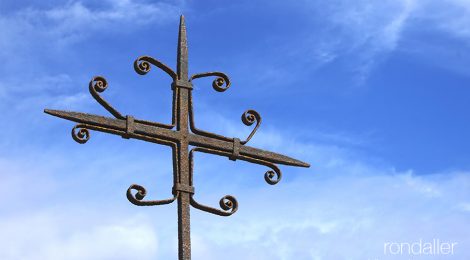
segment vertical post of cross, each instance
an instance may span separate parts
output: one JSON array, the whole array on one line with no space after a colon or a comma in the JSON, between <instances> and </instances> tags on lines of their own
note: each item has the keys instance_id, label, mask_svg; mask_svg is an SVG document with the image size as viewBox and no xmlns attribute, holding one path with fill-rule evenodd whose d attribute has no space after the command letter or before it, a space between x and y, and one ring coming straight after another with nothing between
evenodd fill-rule
<instances>
[{"instance_id":1,"label":"vertical post of cross","mask_svg":"<svg viewBox=\"0 0 470 260\"><path fill-rule=\"evenodd\" d=\"M191 85L188 78L188 55L186 31L183 14L180 18L177 57L177 78L173 83L173 89L176 93L177 132L179 131L181 137L177 144L176 148L178 157L177 164L177 183L176 183L178 195L177 201L178 207L178 228L179 250L178 254L180 260L189 260L191 256L190 227L190 199L191 193L185 188L191 186L188 151L189 147L188 134L189 134L188 123L189 97L191 89Z\"/></svg>"}]
</instances>

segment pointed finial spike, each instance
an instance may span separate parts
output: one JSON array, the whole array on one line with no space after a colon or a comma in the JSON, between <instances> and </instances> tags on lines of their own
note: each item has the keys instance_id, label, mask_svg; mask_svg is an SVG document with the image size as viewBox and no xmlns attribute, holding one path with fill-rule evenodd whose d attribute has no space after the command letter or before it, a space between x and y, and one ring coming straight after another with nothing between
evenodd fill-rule
<instances>
[{"instance_id":1,"label":"pointed finial spike","mask_svg":"<svg viewBox=\"0 0 470 260\"><path fill-rule=\"evenodd\" d=\"M186 28L183 15L181 15L180 20L179 30L178 45L177 69L178 79L183 80L188 80L188 54L187 43Z\"/></svg>"}]
</instances>

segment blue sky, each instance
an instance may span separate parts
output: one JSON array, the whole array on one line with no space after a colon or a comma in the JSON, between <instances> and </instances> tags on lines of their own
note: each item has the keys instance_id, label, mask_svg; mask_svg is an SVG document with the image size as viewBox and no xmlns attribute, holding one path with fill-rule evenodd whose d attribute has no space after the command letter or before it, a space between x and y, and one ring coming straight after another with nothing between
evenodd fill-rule
<instances>
[{"instance_id":1,"label":"blue sky","mask_svg":"<svg viewBox=\"0 0 470 260\"><path fill-rule=\"evenodd\" d=\"M125 193L130 184L137 183L147 187L149 199L170 197L172 183L171 154L169 148L94 132L86 145L79 145L70 138L72 123L43 114L43 108L63 109L109 116L88 94L88 82L95 75L105 76L110 86L103 95L123 114L166 123L171 121L171 79L156 70L142 77L133 71L133 60L142 55L150 55L174 68L176 61L176 45L179 14L185 14L188 31L190 74L214 70L226 72L233 83L225 93L213 92L208 79L195 82L194 97L196 122L200 128L243 139L250 131L238 118L248 107L259 111L264 121L250 145L283 153L311 163L310 169L282 167L283 181L272 187L263 181L264 167L198 154L195 161L196 196L199 201L215 206L224 194L233 194L239 201L239 211L226 219L192 209L193 259L408 259L407 255L391 256L383 253L383 243L441 240L458 243L454 255L444 258L428 256L416 259L470 259L470 187L470 72L470 0L305 1L140 1L134 0L98 1L0 1L0 109L2 116L0 143L0 259L177 259L176 204L149 208L136 207L127 201Z\"/></svg>"}]
</instances>

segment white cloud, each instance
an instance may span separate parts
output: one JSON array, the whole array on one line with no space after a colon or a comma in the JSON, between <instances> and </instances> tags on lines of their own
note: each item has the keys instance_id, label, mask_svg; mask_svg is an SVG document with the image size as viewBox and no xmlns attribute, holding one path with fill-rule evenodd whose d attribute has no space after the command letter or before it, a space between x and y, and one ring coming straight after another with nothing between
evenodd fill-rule
<instances>
[{"instance_id":1,"label":"white cloud","mask_svg":"<svg viewBox=\"0 0 470 260\"><path fill-rule=\"evenodd\" d=\"M466 0L453 0L439 1L421 0L423 7L418 14L419 17L426 20L431 23L430 25L460 38L466 39L468 41L470 37L470 30L467 25L470 21L469 14L470 16L470 1Z\"/></svg>"},{"instance_id":2,"label":"white cloud","mask_svg":"<svg viewBox=\"0 0 470 260\"><path fill-rule=\"evenodd\" d=\"M378 2L365 0L360 2L338 1L332 5L339 5L334 10L334 15L328 19L334 24L338 26L341 31L353 39L350 43L352 49L365 45L374 46L378 49L393 49L396 45L404 25L415 5L413 0L389 1L384 1Z\"/></svg>"},{"instance_id":3,"label":"white cloud","mask_svg":"<svg viewBox=\"0 0 470 260\"><path fill-rule=\"evenodd\" d=\"M5 107L7 105L15 110L28 111L36 109L40 109L45 105L61 105L69 108L74 106L79 107L83 107L91 99L86 91L85 84L81 84L83 87L78 88L78 80L74 81L69 74L42 75L38 74L34 79L25 80L25 77L13 77L9 79L4 79L0 86L0 90L3 95L0 95L0 99Z\"/></svg>"},{"instance_id":4,"label":"white cloud","mask_svg":"<svg viewBox=\"0 0 470 260\"><path fill-rule=\"evenodd\" d=\"M58 259L131 259L154 259L158 248L158 241L154 226L150 222L150 220L138 216L125 220L115 218L104 221L98 217L104 214L96 209L92 210L78 209L69 209L69 213L74 213L78 215L67 214L64 208L53 210L42 210L23 215L16 215L10 218L3 217L0 226L2 230L0 237L1 247L0 258L12 260L19 259L25 260Z\"/></svg>"},{"instance_id":5,"label":"white cloud","mask_svg":"<svg viewBox=\"0 0 470 260\"><path fill-rule=\"evenodd\" d=\"M120 0L118 1L105 1L104 8L93 8L81 1L73 1L47 9L26 8L9 15L1 18L6 28L10 24L10 36L19 38L35 36L36 38L42 38L47 37L53 44L63 44L80 40L92 33L99 33L99 29L107 32L111 32L115 31L124 32L133 28L149 24L164 23L178 15L181 3L168 4L160 2L158 3L142 3L132 0ZM41 34L36 33L39 30Z\"/></svg>"},{"instance_id":6,"label":"white cloud","mask_svg":"<svg viewBox=\"0 0 470 260\"><path fill-rule=\"evenodd\" d=\"M317 33L309 40L311 56L319 66L334 61L339 58L344 58L349 61L351 70L355 71L357 83L360 85L369 77L369 74L378 63L397 47L409 20L416 8L416 1L412 0L386 1L372 1L368 0L354 1L348 1L338 0L320 4L316 1L314 5L308 4L313 8L322 8L324 15L322 21L323 27L318 29L323 32Z\"/></svg>"},{"instance_id":7,"label":"white cloud","mask_svg":"<svg viewBox=\"0 0 470 260\"><path fill-rule=\"evenodd\" d=\"M163 182L165 178L172 178L167 174L172 165L163 165L164 156L160 155L157 159L152 157L151 161L144 162L141 154L134 158L134 152L122 153L111 152L111 156L106 156L112 147L106 146L100 152L100 147L89 146L94 152L88 153L79 146L65 155L51 147L42 147L40 151L23 147L16 151L11 148L7 156L0 154L0 227L0 259L14 260L19 259L114 259L152 259L169 251L167 239L176 235L165 230L175 225L156 222L154 216L144 215L145 211L130 204L125 197L125 189L134 182L148 186L149 197L161 196L170 193L171 187L165 192L154 185L148 185L149 179L147 172L151 172L153 177L158 178L157 186ZM170 214L164 209L155 211L161 220ZM86 162L92 154L98 154L99 159ZM127 160L135 161L131 164L119 165L117 161L123 162ZM163 241L160 240L161 235L167 235ZM157 173L155 165L161 165ZM128 149L133 145L126 143ZM17 152L21 152L21 156L16 156ZM141 146L139 151L144 152Z\"/></svg>"},{"instance_id":8,"label":"white cloud","mask_svg":"<svg viewBox=\"0 0 470 260\"><path fill-rule=\"evenodd\" d=\"M91 6L82 1L71 1L48 8L27 7L0 15L0 57L4 62L0 70L0 95L1 105L12 107L22 107L48 104L52 103L49 96L54 95L54 99L62 105L69 106L86 104L85 94L86 88L73 88L83 80L77 80L78 74L69 75L62 72L57 73L55 68L68 65L65 61L69 62L72 47L70 45L87 39L91 37L99 37L105 33L123 33L150 24L162 24L178 16L184 2L162 3L146 3L130 0L122 0L118 1L105 1L100 8ZM53 57L63 57L57 60ZM63 51L65 46L68 51Z\"/></svg>"},{"instance_id":9,"label":"white cloud","mask_svg":"<svg viewBox=\"0 0 470 260\"><path fill-rule=\"evenodd\" d=\"M90 33L90 30L132 30L132 28L152 23L160 23L168 21L178 15L179 8L176 4L172 5L160 2L154 3L141 3L131 0L120 0L118 1L107 1L108 7L103 10L99 10L91 9L81 2L73 2L69 4L48 10L26 10L25 15L28 20L40 18L52 23L54 26L54 32L61 41L73 41L77 38L81 38L85 34Z\"/></svg>"},{"instance_id":10,"label":"white cloud","mask_svg":"<svg viewBox=\"0 0 470 260\"><path fill-rule=\"evenodd\" d=\"M307 170L298 173L305 175L320 175L316 177L298 177L297 180L279 184L279 188L270 187L239 190L237 196L240 206L239 212L228 220L219 221L210 216L199 216L193 230L199 237L199 241L206 250L197 257L207 259L238 259L242 257L246 259L394 259L383 256L383 244L390 241L403 242L430 241L436 237L442 241L456 242L463 246L456 249L456 259L464 259L470 257L470 252L465 245L470 242L468 238L468 213L453 209L460 201L468 198L468 186L470 178L468 173L450 173L428 176L418 176L407 173L375 172L371 175L367 174L352 174L341 168L341 173L333 177L320 176L326 173ZM434 186L433 193L429 193L429 186ZM233 252L229 257L225 255L227 251Z\"/></svg>"},{"instance_id":11,"label":"white cloud","mask_svg":"<svg viewBox=\"0 0 470 260\"><path fill-rule=\"evenodd\" d=\"M466 202L462 203L459 205L459 209L463 210L464 211L470 212L470 202Z\"/></svg>"},{"instance_id":12,"label":"white cloud","mask_svg":"<svg viewBox=\"0 0 470 260\"><path fill-rule=\"evenodd\" d=\"M410 46L402 46L403 42L410 43L410 39L415 45L411 47L417 50L411 53L417 55L434 55L436 51L429 47L430 42L419 37L415 38L415 32L432 31L441 33L442 37L450 35L463 43L462 48L468 48L470 37L470 30L467 26L470 22L470 2L466 0L447 0L443 1L421 0L397 0L377 1L365 0L355 1L336 0L328 2L316 1L305 1L302 7L310 10L315 14L312 19L312 23L317 25L314 33L299 51L303 60L310 62L310 66L317 67L341 59L347 63L350 71L355 73L355 78L359 86L368 78L375 67L380 65L391 53L397 50L409 51ZM458 67L452 65L455 58L440 56L441 66ZM438 52L449 51L443 46L437 45ZM444 63L441 58L447 59ZM425 54L422 49L426 50Z\"/></svg>"}]
</instances>

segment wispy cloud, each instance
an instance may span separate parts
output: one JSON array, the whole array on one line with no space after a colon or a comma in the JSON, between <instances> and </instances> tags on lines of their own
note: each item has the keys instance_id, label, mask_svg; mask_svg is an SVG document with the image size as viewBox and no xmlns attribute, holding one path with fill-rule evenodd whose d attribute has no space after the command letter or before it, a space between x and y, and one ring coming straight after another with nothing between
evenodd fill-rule
<instances>
[{"instance_id":1,"label":"wispy cloud","mask_svg":"<svg viewBox=\"0 0 470 260\"><path fill-rule=\"evenodd\" d=\"M311 8L322 10L322 25L318 27L319 32L312 36L305 47L309 49L311 54L310 59L319 66L341 59L345 60L351 70L355 72L355 79L357 84L361 85L368 77L373 68L391 52L396 49L410 18L416 8L416 1L412 0L388 1L375 1L363 0L354 2L338 0L326 3L322 2L305 3ZM321 14L318 10L314 13ZM318 18L313 21L318 22Z\"/></svg>"},{"instance_id":2,"label":"wispy cloud","mask_svg":"<svg viewBox=\"0 0 470 260\"><path fill-rule=\"evenodd\" d=\"M70 45L94 37L99 37L103 34L110 33L121 33L150 24L163 24L179 15L179 11L183 3L176 1L172 3L145 3L129 0L122 0L118 1L106 1L97 7L82 1L72 1L47 8L27 7L0 15L0 57L4 62L0 68L0 98L6 98L10 95L24 97L26 93L32 94L47 91L51 94L63 91L65 85L72 86L71 81L80 75L72 74L56 73L53 68L63 66L75 49ZM63 97L70 102L77 102L81 95L77 93L73 93L69 96ZM60 61L53 57L63 57Z\"/></svg>"},{"instance_id":3,"label":"wispy cloud","mask_svg":"<svg viewBox=\"0 0 470 260\"><path fill-rule=\"evenodd\" d=\"M42 24L46 24L49 28L52 24L53 32L59 41L73 41L97 30L111 30L115 31L130 30L133 28L153 23L161 23L173 18L178 15L179 6L162 2L152 3L141 3L131 0L120 0L118 1L106 1L106 7L102 9L95 9L88 7L82 2L72 2L66 5L47 10L37 10L31 9L23 11L22 15L26 20L35 22L36 18L42 20Z\"/></svg>"},{"instance_id":4,"label":"wispy cloud","mask_svg":"<svg viewBox=\"0 0 470 260\"><path fill-rule=\"evenodd\" d=\"M311 23L314 27L314 33L310 32L310 37L304 37L308 32L302 34L304 43L302 48L292 51L299 53L295 56L300 58L312 67L319 67L339 60L346 65L350 71L354 73L357 85L362 85L369 77L371 72L385 60L395 51L410 48L402 45L403 41L407 43L411 40L418 45L413 47L419 50L420 46L434 54L434 51L429 48L429 41L417 42L414 33L423 30L421 26L426 25L425 30L450 35L458 39L467 47L470 37L470 31L468 27L470 7L468 1L462 0L431 1L425 0L373 1L367 0L353 1L334 0L327 3L320 1L306 1L300 6L308 11L301 14L312 13ZM413 54L426 55L431 54L416 52ZM440 49L445 49L441 46L433 46ZM451 59L447 57L451 63Z\"/></svg>"},{"instance_id":5,"label":"wispy cloud","mask_svg":"<svg viewBox=\"0 0 470 260\"><path fill-rule=\"evenodd\" d=\"M133 28L149 24L164 23L178 15L182 2L167 3L163 2L155 3L142 3L131 0L121 0L117 1L106 1L99 7L94 6L82 1L73 1L60 5L56 5L51 8L45 8L41 9L32 7L25 8L3 16L0 21L1 28L9 28L3 31L7 36L8 41L19 42L14 39L29 37L39 40L46 38L52 43L56 45L66 44L71 42L75 42L95 33L116 32L124 32Z\"/></svg>"},{"instance_id":6,"label":"wispy cloud","mask_svg":"<svg viewBox=\"0 0 470 260\"><path fill-rule=\"evenodd\" d=\"M82 209L68 209L77 215L65 214L63 209L59 210L52 209L37 211L33 213L9 218L2 217L1 227L3 231L0 237L2 248L0 255L1 259L23 259L27 260L40 259L128 259L136 258L143 259L154 259L158 248L158 238L150 219L135 214L131 219L124 220L116 218L96 221L96 216L102 215L99 210Z\"/></svg>"},{"instance_id":7,"label":"wispy cloud","mask_svg":"<svg viewBox=\"0 0 470 260\"><path fill-rule=\"evenodd\" d=\"M4 127L2 134L2 143L14 141L9 136L16 137L26 129L30 129L31 122L42 118L41 111L46 107L59 107L63 109L75 109L82 108L92 103L92 99L87 93L86 85L89 79L83 79L82 73L66 69L72 61L75 66L80 66L80 60L76 60L78 49L76 44L94 37L115 33L124 34L132 29L144 27L148 25L161 25L178 16L184 2L180 1L151 3L128 0L104 1L99 4L83 1L69 1L52 5L21 7L20 9L4 10L0 16L0 58L3 62L0 68L0 108L3 118L12 122Z\"/></svg>"},{"instance_id":8,"label":"wispy cloud","mask_svg":"<svg viewBox=\"0 0 470 260\"><path fill-rule=\"evenodd\" d=\"M422 0L422 5L423 7L418 15L422 18L433 23L431 25L443 31L454 35L460 38L466 39L468 41L470 38L470 30L467 25L470 21L469 15L470 13L470 2L466 0L427 1Z\"/></svg>"},{"instance_id":9,"label":"wispy cloud","mask_svg":"<svg viewBox=\"0 0 470 260\"><path fill-rule=\"evenodd\" d=\"M340 176L326 178L320 177L302 177L279 188L275 191L269 191L272 187L246 191L238 196L241 216L232 218L229 226L226 221L214 224L212 220L197 219L199 223L195 228L203 238L206 248L213 248L205 252L206 259L219 259L228 248L237 248L241 255L249 255L251 259L394 259L383 255L383 244L390 241L403 242L430 241L434 238L459 243L454 257L463 259L470 254L465 245L470 242L465 234L469 230L461 231L463 227L468 226L468 212L454 208L459 203L467 200L469 193L465 191L470 180L467 173L448 173L430 176L419 177L410 173L395 173L385 170L350 175L350 171L343 168ZM302 174L317 174L309 171ZM456 196L456 191L464 192Z\"/></svg>"}]
</instances>

